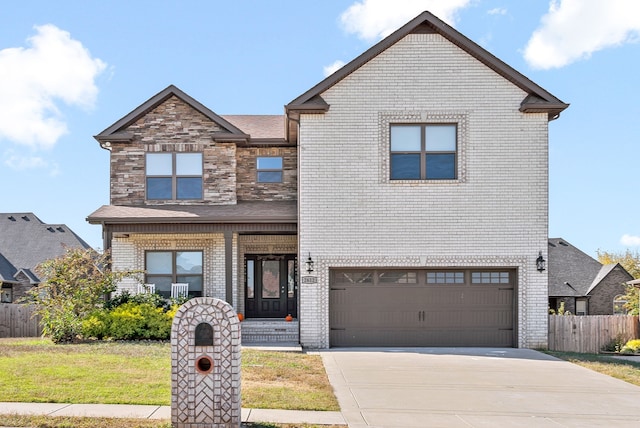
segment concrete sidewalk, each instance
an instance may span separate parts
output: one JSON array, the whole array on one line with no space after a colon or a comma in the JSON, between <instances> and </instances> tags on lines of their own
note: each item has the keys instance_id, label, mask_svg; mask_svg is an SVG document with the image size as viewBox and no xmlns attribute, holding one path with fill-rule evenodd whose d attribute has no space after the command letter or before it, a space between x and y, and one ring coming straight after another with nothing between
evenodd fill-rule
<instances>
[{"instance_id":1,"label":"concrete sidewalk","mask_svg":"<svg viewBox=\"0 0 640 428\"><path fill-rule=\"evenodd\" d=\"M79 404L57 403L24 403L0 402L0 422L2 414L38 415L57 416L92 417L100 417L171 420L171 406L135 405ZM282 410L268 409L248 409L242 408L242 422L300 423L304 423L320 425L347 425L340 412Z\"/></svg>"}]
</instances>

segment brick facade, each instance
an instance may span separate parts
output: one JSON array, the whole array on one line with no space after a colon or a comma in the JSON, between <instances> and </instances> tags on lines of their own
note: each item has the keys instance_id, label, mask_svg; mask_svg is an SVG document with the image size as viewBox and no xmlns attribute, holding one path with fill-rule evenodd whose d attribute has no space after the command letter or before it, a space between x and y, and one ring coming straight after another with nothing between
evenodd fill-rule
<instances>
[{"instance_id":1,"label":"brick facade","mask_svg":"<svg viewBox=\"0 0 640 428\"><path fill-rule=\"evenodd\" d=\"M617 266L610 272L590 294L588 305L588 315L613 315L613 301L616 296L626 294L626 282L633 278L621 266Z\"/></svg>"},{"instance_id":2,"label":"brick facade","mask_svg":"<svg viewBox=\"0 0 640 428\"><path fill-rule=\"evenodd\" d=\"M545 347L547 339L547 276L535 269L535 260L540 250L546 258L547 240L547 145L548 119L545 113L522 114L518 107L527 94L438 34L410 34L323 93L322 97L331 108L325 114L300 114L299 204L300 254L311 253L319 269L319 284L303 284L301 288L301 342L305 347L328 347L328 269L333 266L503 266L518 268L518 347ZM388 123L452 122L458 124L458 179L444 182L390 181L388 175Z\"/></svg>"}]
</instances>

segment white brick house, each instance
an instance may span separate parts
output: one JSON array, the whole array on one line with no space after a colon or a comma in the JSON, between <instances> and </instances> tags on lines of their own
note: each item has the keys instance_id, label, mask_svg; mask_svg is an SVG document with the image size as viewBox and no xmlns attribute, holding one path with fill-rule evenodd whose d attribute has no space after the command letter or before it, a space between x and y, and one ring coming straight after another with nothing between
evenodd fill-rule
<instances>
[{"instance_id":1,"label":"white brick house","mask_svg":"<svg viewBox=\"0 0 640 428\"><path fill-rule=\"evenodd\" d=\"M111 203L92 214L88 221L104 225L106 248L113 248L114 266L147 269L149 280L189 279L175 261L183 255L197 265L193 279L198 294L226 299L250 320L292 313L299 322L299 341L304 347L357 346L486 346L545 347L547 339L547 273L535 268L540 252L546 260L548 211L548 123L568 106L429 13L425 12L287 105L285 117L220 117L176 88L169 87L95 137L112 152ZM195 197L179 198L174 184L172 196L162 199L150 194L149 186L162 178L176 182L188 178L203 182ZM182 175L176 169L185 153L201 153L203 167ZM173 155L173 173L154 175L154 152ZM163 275L153 273L161 259L172 265ZM304 262L313 259L313 272ZM275 291L270 281L282 286Z\"/></svg>"}]
</instances>

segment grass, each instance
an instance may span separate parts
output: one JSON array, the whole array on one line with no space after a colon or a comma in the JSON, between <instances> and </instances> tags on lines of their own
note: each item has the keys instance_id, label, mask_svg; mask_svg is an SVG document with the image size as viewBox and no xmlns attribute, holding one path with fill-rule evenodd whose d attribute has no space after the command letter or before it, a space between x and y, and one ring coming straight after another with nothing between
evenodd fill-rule
<instances>
[{"instance_id":1,"label":"grass","mask_svg":"<svg viewBox=\"0 0 640 428\"><path fill-rule=\"evenodd\" d=\"M583 354L552 351L544 351L548 354L595 371L624 381L640 387L640 362L626 360L613 356L598 354Z\"/></svg>"},{"instance_id":2,"label":"grass","mask_svg":"<svg viewBox=\"0 0 640 428\"><path fill-rule=\"evenodd\" d=\"M17 427L58 428L171 428L171 422L164 420L150 420L115 418L61 417L33 416L11 415L0 415L0 425L5 426ZM320 426L305 424L283 424L261 423L246 423L241 427L252 428L346 428L345 425Z\"/></svg>"},{"instance_id":3,"label":"grass","mask_svg":"<svg viewBox=\"0 0 640 428\"><path fill-rule=\"evenodd\" d=\"M117 342L99 342L65 345L56 345L45 339L0 339L0 401L29 402L128 404L170 405L170 345L166 343L144 342L127 343ZM320 356L295 353L269 352L245 349L242 354L242 406L248 408L257 408L338 411L339 407L330 385Z\"/></svg>"}]
</instances>

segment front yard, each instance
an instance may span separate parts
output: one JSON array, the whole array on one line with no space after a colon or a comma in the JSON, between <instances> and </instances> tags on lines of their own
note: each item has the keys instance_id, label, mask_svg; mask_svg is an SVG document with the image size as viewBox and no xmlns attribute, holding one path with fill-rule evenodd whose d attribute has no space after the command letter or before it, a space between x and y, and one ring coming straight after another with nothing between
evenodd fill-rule
<instances>
[{"instance_id":1,"label":"front yard","mask_svg":"<svg viewBox=\"0 0 640 428\"><path fill-rule=\"evenodd\" d=\"M0 401L23 402L48 402L170 405L170 344L151 342L97 342L68 345L56 345L48 340L38 339L0 339ZM248 349L244 349L242 355L242 406L248 408L258 408L337 411L339 407L328 380L320 356L298 353L270 352Z\"/></svg>"}]
</instances>

